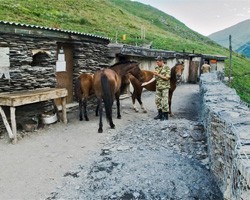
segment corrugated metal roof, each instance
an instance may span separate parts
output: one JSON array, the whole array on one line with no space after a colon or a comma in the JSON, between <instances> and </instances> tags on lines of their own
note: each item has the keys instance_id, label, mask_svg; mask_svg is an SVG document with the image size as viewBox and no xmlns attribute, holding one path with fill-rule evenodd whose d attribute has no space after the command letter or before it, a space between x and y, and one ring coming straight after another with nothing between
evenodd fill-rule
<instances>
[{"instance_id":1,"label":"corrugated metal roof","mask_svg":"<svg viewBox=\"0 0 250 200\"><path fill-rule=\"evenodd\" d=\"M75 31L67 30L60 29L47 27L34 25L26 24L19 23L15 22L4 21L0 20L0 24L12 25L21 27L32 28L40 29L45 30L54 31L63 33L67 33L72 34L85 36L97 38L107 40L112 40L109 38L105 37L92 34L79 32Z\"/></svg>"},{"instance_id":2,"label":"corrugated metal roof","mask_svg":"<svg viewBox=\"0 0 250 200\"><path fill-rule=\"evenodd\" d=\"M137 56L142 57L147 57L151 58L160 55L165 58L170 58L174 57L179 58L200 57L211 59L221 60L223 61L228 58L225 56L220 55L200 54L201 53L198 54L186 52L179 52L166 50L156 49L152 49L136 46L121 44L111 43L107 46L109 46L112 52L116 54L129 55Z\"/></svg>"}]
</instances>

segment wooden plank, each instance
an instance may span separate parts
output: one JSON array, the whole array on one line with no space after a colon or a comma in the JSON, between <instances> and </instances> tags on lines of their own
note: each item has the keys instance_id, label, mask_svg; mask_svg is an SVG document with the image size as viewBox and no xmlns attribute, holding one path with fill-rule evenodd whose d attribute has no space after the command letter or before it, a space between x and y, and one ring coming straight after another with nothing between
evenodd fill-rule
<instances>
[{"instance_id":1,"label":"wooden plank","mask_svg":"<svg viewBox=\"0 0 250 200\"><path fill-rule=\"evenodd\" d=\"M14 137L12 141L12 142L14 145L17 141L17 132L16 123L15 112L16 108L14 107L10 107L10 112L11 120L11 124L12 130Z\"/></svg>"},{"instance_id":2,"label":"wooden plank","mask_svg":"<svg viewBox=\"0 0 250 200\"><path fill-rule=\"evenodd\" d=\"M1 106L0 107L0 113L2 117L4 124L8 133L10 139L14 139L14 135L13 134L11 128L9 124L6 116Z\"/></svg>"},{"instance_id":3,"label":"wooden plank","mask_svg":"<svg viewBox=\"0 0 250 200\"><path fill-rule=\"evenodd\" d=\"M66 97L63 97L62 100L62 113L63 121L66 125L67 121L67 117L66 106Z\"/></svg>"},{"instance_id":4,"label":"wooden plank","mask_svg":"<svg viewBox=\"0 0 250 200\"><path fill-rule=\"evenodd\" d=\"M42 89L30 91L24 91L9 93L1 93L0 96L0 105L9 106L19 106L31 103L34 103L42 101L64 97L66 97L68 93L66 89L64 88L51 88L47 89Z\"/></svg>"},{"instance_id":5,"label":"wooden plank","mask_svg":"<svg viewBox=\"0 0 250 200\"><path fill-rule=\"evenodd\" d=\"M12 131L4 113L4 112L1 107L1 114L7 130L10 138L13 139L11 143L16 143L17 141L17 130L16 126L15 107L18 106L35 103L48 100L55 99L61 99L62 108L63 116L63 123L67 123L66 102L66 97L68 93L67 89L63 88L42 88L42 89L23 91L4 93L0 93L0 107L3 106L9 106L10 108L11 123Z\"/></svg>"},{"instance_id":6,"label":"wooden plank","mask_svg":"<svg viewBox=\"0 0 250 200\"><path fill-rule=\"evenodd\" d=\"M31 96L21 96L13 98L12 97L11 105L8 106L19 106L27 104L39 102L39 100L40 100L38 95L33 96L35 95Z\"/></svg>"}]
</instances>

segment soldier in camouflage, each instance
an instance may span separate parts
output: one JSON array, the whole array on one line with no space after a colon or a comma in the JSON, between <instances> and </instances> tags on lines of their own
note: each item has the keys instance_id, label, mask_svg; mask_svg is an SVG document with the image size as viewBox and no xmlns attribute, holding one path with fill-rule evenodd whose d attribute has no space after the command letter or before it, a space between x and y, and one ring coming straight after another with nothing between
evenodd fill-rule
<instances>
[{"instance_id":1,"label":"soldier in camouflage","mask_svg":"<svg viewBox=\"0 0 250 200\"><path fill-rule=\"evenodd\" d=\"M142 86L144 86L156 80L156 96L155 100L158 111L158 115L153 119L160 119L161 121L166 120L168 120L169 106L168 101L168 97L170 86L170 69L166 64L165 66L164 61L162 57L160 56L159 55L156 59L157 66L156 66L154 74L154 78L153 78L149 81L142 84Z\"/></svg>"}]
</instances>

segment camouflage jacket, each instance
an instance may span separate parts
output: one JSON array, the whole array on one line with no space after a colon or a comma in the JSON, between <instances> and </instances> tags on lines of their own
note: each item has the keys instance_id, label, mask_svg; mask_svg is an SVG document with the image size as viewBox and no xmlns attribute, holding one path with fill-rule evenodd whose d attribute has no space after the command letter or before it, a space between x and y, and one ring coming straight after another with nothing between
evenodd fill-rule
<instances>
[{"instance_id":1,"label":"camouflage jacket","mask_svg":"<svg viewBox=\"0 0 250 200\"><path fill-rule=\"evenodd\" d=\"M156 88L159 89L165 89L170 88L170 79L166 81L167 80L164 80L161 78L157 76L155 76L156 80ZM168 66L164 65L163 67L158 67L160 66L155 67L155 69L157 73L162 75L165 76L167 75L170 76L170 68Z\"/></svg>"}]
</instances>

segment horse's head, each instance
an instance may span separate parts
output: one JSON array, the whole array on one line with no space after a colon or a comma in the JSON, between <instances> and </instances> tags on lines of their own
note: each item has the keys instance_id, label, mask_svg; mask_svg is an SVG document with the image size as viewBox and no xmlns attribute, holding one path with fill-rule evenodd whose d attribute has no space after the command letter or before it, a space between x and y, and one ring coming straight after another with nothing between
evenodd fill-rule
<instances>
[{"instance_id":1,"label":"horse's head","mask_svg":"<svg viewBox=\"0 0 250 200\"><path fill-rule=\"evenodd\" d=\"M143 72L141 70L139 66L139 63L136 63L133 68L132 67L130 71L129 69L129 73L131 74L141 82L143 82Z\"/></svg>"},{"instance_id":2,"label":"horse's head","mask_svg":"<svg viewBox=\"0 0 250 200\"><path fill-rule=\"evenodd\" d=\"M175 76L177 83L180 83L182 79L182 75L184 70L184 62L180 62L182 63L177 63L175 67L174 68L174 74L172 75L176 75Z\"/></svg>"}]
</instances>

